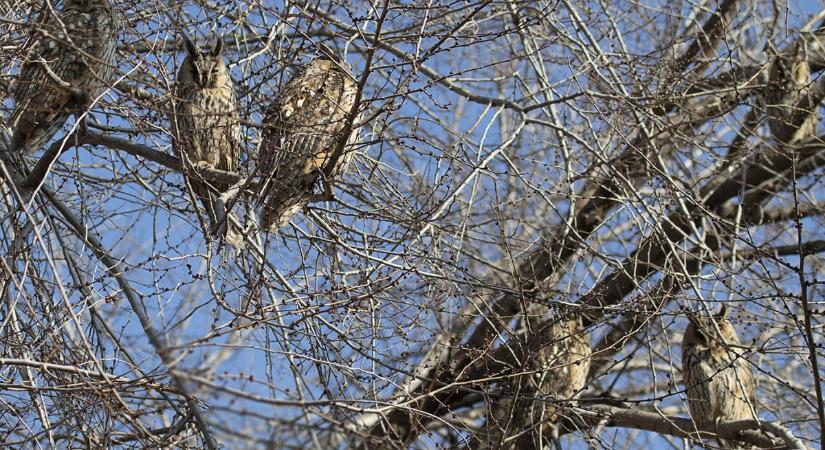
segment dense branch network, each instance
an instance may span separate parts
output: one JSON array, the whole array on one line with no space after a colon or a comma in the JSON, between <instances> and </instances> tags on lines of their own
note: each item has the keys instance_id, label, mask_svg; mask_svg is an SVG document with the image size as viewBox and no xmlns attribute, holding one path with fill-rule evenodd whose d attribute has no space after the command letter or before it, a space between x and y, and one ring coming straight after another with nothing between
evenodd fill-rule
<instances>
[{"instance_id":1,"label":"dense branch network","mask_svg":"<svg viewBox=\"0 0 825 450\"><path fill-rule=\"evenodd\" d=\"M67 11L74 7L92 16L105 0L66 0L60 3L25 1L0 8L0 87L7 95L1 146L0 271L0 404L0 439L18 446L113 448L540 448L555 444L571 448L717 444L797 449L820 446L825 414L821 389L821 322L825 134L819 119L825 91L825 13L769 1L662 4L547 1L395 2L181 2L165 6L152 0L112 1L118 43L96 57L99 35L78 32ZM242 232L243 245L225 245L220 228ZM36 77L54 89L39 91L19 87ZM285 211L259 225L263 212ZM288 159L296 154L317 156L314 160ZM269 196L274 185L292 189Z\"/></svg>"}]
</instances>

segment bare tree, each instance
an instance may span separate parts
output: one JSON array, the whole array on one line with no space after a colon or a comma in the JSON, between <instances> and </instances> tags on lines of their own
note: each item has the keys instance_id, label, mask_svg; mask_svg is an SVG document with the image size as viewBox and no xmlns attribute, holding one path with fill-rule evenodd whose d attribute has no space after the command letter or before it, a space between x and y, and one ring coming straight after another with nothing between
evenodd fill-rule
<instances>
[{"instance_id":1,"label":"bare tree","mask_svg":"<svg viewBox=\"0 0 825 450\"><path fill-rule=\"evenodd\" d=\"M9 152L13 125L2 132L0 243L0 441L13 448L509 448L557 446L575 448L702 447L821 448L825 417L822 389L823 220L825 147L819 111L825 92L825 12L809 4L760 1L673 2L473 1L190 1L125 0L112 3L121 24L111 86L34 153ZM342 175L319 174L314 199L278 231L260 226L261 188L269 179L258 159L261 138L273 123L267 117L287 81L321 52L351 66L358 92L332 155L354 155ZM198 178L224 186L219 200L245 241L235 248L204 224L173 143L174 76L185 56L183 32L205 50L220 40L237 99L242 139L236 173L199 167ZM749 420L693 420L681 371L683 331L698 316L736 370L718 370L727 376L750 368L755 394ZM0 79L7 121L21 65L32 61L63 6L59 1L5 0L0 3ZM547 389L546 379L588 367L583 389ZM543 349L589 340L591 348L563 361L543 358ZM727 342L711 329L721 304L740 342ZM561 334L559 324L573 317L577 326Z\"/></svg>"}]
</instances>

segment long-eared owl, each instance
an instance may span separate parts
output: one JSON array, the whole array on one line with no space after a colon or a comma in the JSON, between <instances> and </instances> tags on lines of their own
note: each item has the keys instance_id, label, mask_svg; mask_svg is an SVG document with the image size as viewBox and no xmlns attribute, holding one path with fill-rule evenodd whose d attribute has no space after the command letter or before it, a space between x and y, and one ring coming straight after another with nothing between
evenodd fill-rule
<instances>
[{"instance_id":1,"label":"long-eared owl","mask_svg":"<svg viewBox=\"0 0 825 450\"><path fill-rule=\"evenodd\" d=\"M718 313L710 317L691 314L682 341L682 368L689 412L699 429L711 427L723 421L755 419L755 393L752 375L748 361L741 356L741 346L737 332L727 316L727 308L723 305Z\"/></svg>"},{"instance_id":2,"label":"long-eared owl","mask_svg":"<svg viewBox=\"0 0 825 450\"><path fill-rule=\"evenodd\" d=\"M323 53L311 61L289 81L266 116L264 133L258 159L259 171L266 179L261 194L261 226L265 229L276 230L290 221L292 217L307 206L319 181L323 180L328 188L332 177L340 175L353 153L345 147L342 152L335 152L350 137L343 135L347 128L347 119L356 101L357 87L349 66L336 58Z\"/></svg>"},{"instance_id":3,"label":"long-eared owl","mask_svg":"<svg viewBox=\"0 0 825 450\"><path fill-rule=\"evenodd\" d=\"M765 98L765 107L769 128L774 138L781 143L789 144L801 141L815 134L818 120L817 106L812 94L812 83L810 66L807 60L804 41L800 41L790 52L775 54L770 64L768 78L768 83Z\"/></svg>"},{"instance_id":4,"label":"long-eared owl","mask_svg":"<svg viewBox=\"0 0 825 450\"><path fill-rule=\"evenodd\" d=\"M180 157L186 160L184 167L195 194L202 200L208 216L211 232L220 220L214 199L231 186L226 184L207 181L198 173L198 169L208 168L235 172L238 166L241 138L236 99L231 79L222 54L222 41L217 38L212 51L202 53L187 35L183 37L187 55L177 73L175 88L175 103L171 122L175 140L175 147Z\"/></svg>"},{"instance_id":5,"label":"long-eared owl","mask_svg":"<svg viewBox=\"0 0 825 450\"><path fill-rule=\"evenodd\" d=\"M80 114L93 101L111 87L113 77L119 25L118 18L107 0L66 0L59 14L47 18L31 35L29 55L23 63L13 91L14 107L9 119L9 125L13 128L12 150L22 149L24 153L35 151L55 135L71 114Z\"/></svg>"},{"instance_id":6,"label":"long-eared owl","mask_svg":"<svg viewBox=\"0 0 825 450\"><path fill-rule=\"evenodd\" d=\"M575 314L549 321L539 320L529 332L530 336L522 351L516 351L523 364L515 369L525 374L508 379L502 385L503 400L494 406L491 447L505 449L542 449L558 438L557 424L565 414L565 405L576 405L574 398L585 386L590 366L591 350L589 334L583 325L581 315ZM545 308L530 308L536 312Z\"/></svg>"}]
</instances>

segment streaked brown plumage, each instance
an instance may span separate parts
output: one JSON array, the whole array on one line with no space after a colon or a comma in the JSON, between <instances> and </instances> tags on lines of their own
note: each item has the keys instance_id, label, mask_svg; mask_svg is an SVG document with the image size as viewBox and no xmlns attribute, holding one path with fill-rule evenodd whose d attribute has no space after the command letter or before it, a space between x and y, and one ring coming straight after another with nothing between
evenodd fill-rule
<instances>
[{"instance_id":1,"label":"streaked brown plumage","mask_svg":"<svg viewBox=\"0 0 825 450\"><path fill-rule=\"evenodd\" d=\"M770 130L774 138L781 143L796 143L814 135L816 130L817 120L816 106L811 94L811 72L804 49L804 44L800 43L790 52L774 56L769 69L769 78L765 97L767 118Z\"/></svg>"},{"instance_id":2,"label":"streaked brown plumage","mask_svg":"<svg viewBox=\"0 0 825 450\"><path fill-rule=\"evenodd\" d=\"M69 115L81 113L87 104L101 95L111 86L114 70L114 60L119 26L117 17L107 0L66 0L59 15L50 17L45 24L38 25L39 32L32 36L32 46L31 57L23 63L13 92L14 109L8 122L13 129L12 149L21 149L25 152L35 151L53 137L66 121Z\"/></svg>"},{"instance_id":3,"label":"streaked brown plumage","mask_svg":"<svg viewBox=\"0 0 825 450\"><path fill-rule=\"evenodd\" d=\"M711 427L720 422L735 420L755 419L755 393L751 370L747 360L739 355L742 351L736 330L726 317L727 311L723 304L719 312L712 317L691 316L682 340L682 368L686 393L690 414L699 429Z\"/></svg>"},{"instance_id":4,"label":"streaked brown plumage","mask_svg":"<svg viewBox=\"0 0 825 450\"><path fill-rule=\"evenodd\" d=\"M215 206L214 198L229 188L226 184L208 182L197 174L199 168L209 168L233 172L237 170L240 154L240 142L241 138L236 99L232 82L222 55L222 42L218 38L212 51L202 54L193 42L185 36L184 41L187 54L177 74L175 89L175 102L172 123L176 149L179 155L187 160L194 170L187 173L194 192L203 202L209 221L211 232L222 218Z\"/></svg>"},{"instance_id":5,"label":"streaked brown plumage","mask_svg":"<svg viewBox=\"0 0 825 450\"><path fill-rule=\"evenodd\" d=\"M581 316L576 315L533 330L526 352L521 358L524 364L520 370L528 374L513 378L504 383L504 400L495 407L495 427L499 429L494 435L493 448L512 449L540 449L558 437L555 425L564 415L564 406L576 405L573 399L585 386L590 365L591 350L589 333L582 325Z\"/></svg>"},{"instance_id":6,"label":"streaked brown plumage","mask_svg":"<svg viewBox=\"0 0 825 450\"><path fill-rule=\"evenodd\" d=\"M335 155L336 148L344 136L348 116L356 100L357 87L349 66L325 56L312 59L305 68L288 82L265 119L266 128L260 149L258 164L262 175L269 175L261 193L261 227L275 231L287 223L310 202L316 185L321 179L326 182L343 171L352 153L346 149L339 155Z\"/></svg>"}]
</instances>

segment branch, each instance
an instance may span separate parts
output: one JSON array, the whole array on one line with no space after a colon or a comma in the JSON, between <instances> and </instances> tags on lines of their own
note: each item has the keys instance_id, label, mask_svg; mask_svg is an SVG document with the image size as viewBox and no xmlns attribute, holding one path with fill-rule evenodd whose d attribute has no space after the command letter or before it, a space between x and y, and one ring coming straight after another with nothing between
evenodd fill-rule
<instances>
[{"instance_id":1,"label":"branch","mask_svg":"<svg viewBox=\"0 0 825 450\"><path fill-rule=\"evenodd\" d=\"M82 240L102 262L110 276L114 277L127 299L133 311L136 315L152 347L161 360L172 381L174 388L182 392L190 412L193 416L207 448L211 450L218 450L217 442L211 433L198 403L193 396L189 395L182 378L172 368L175 364L175 359L167 345L165 340L154 326L152 321L144 309L143 303L139 295L124 276L124 268L120 261L112 257L74 214L47 188L43 187L41 191L60 214L78 238Z\"/></svg>"},{"instance_id":2,"label":"branch","mask_svg":"<svg viewBox=\"0 0 825 450\"><path fill-rule=\"evenodd\" d=\"M136 387L144 386L161 391L170 392L180 395L182 395L181 391L172 388L166 385L158 383L153 383L146 380L138 380L112 374L95 370L89 370L83 369L73 366L23 359L0 358L0 366L21 366L35 368L45 372L60 371L97 379L103 379L107 382L112 383L121 383Z\"/></svg>"},{"instance_id":3,"label":"branch","mask_svg":"<svg viewBox=\"0 0 825 450\"><path fill-rule=\"evenodd\" d=\"M585 428L593 428L599 426L621 427L648 431L671 436L701 441L708 439L717 439L734 440L763 448L782 449L807 450L806 446L787 429L776 423L757 420L745 420L724 422L712 429L697 430L691 418L667 416L658 412L637 408L625 408L595 405L587 408L571 408L565 428L569 431ZM772 438L767 431L777 436Z\"/></svg>"},{"instance_id":4,"label":"branch","mask_svg":"<svg viewBox=\"0 0 825 450\"><path fill-rule=\"evenodd\" d=\"M776 205L766 210L760 205L753 205L749 214L742 216L743 223L750 225L756 225L781 222L795 219L797 212L800 217L809 217L822 215L825 211L825 204L815 203L809 204L799 205L798 211L792 206L784 207ZM726 216L725 219L734 220L736 216Z\"/></svg>"},{"instance_id":5,"label":"branch","mask_svg":"<svg viewBox=\"0 0 825 450\"><path fill-rule=\"evenodd\" d=\"M88 133L81 135L72 135L68 138L55 142L37 163L29 176L22 182L21 187L26 188L33 188L39 185L45 177L59 155L72 147L84 145L98 145L118 151L123 151L134 156L147 159L175 171L183 173L183 166L179 158L164 152L156 150L146 145L132 143L128 140L95 133ZM198 170L198 175L203 177L207 181L222 184L235 184L245 180L240 174L216 169L204 168Z\"/></svg>"}]
</instances>

